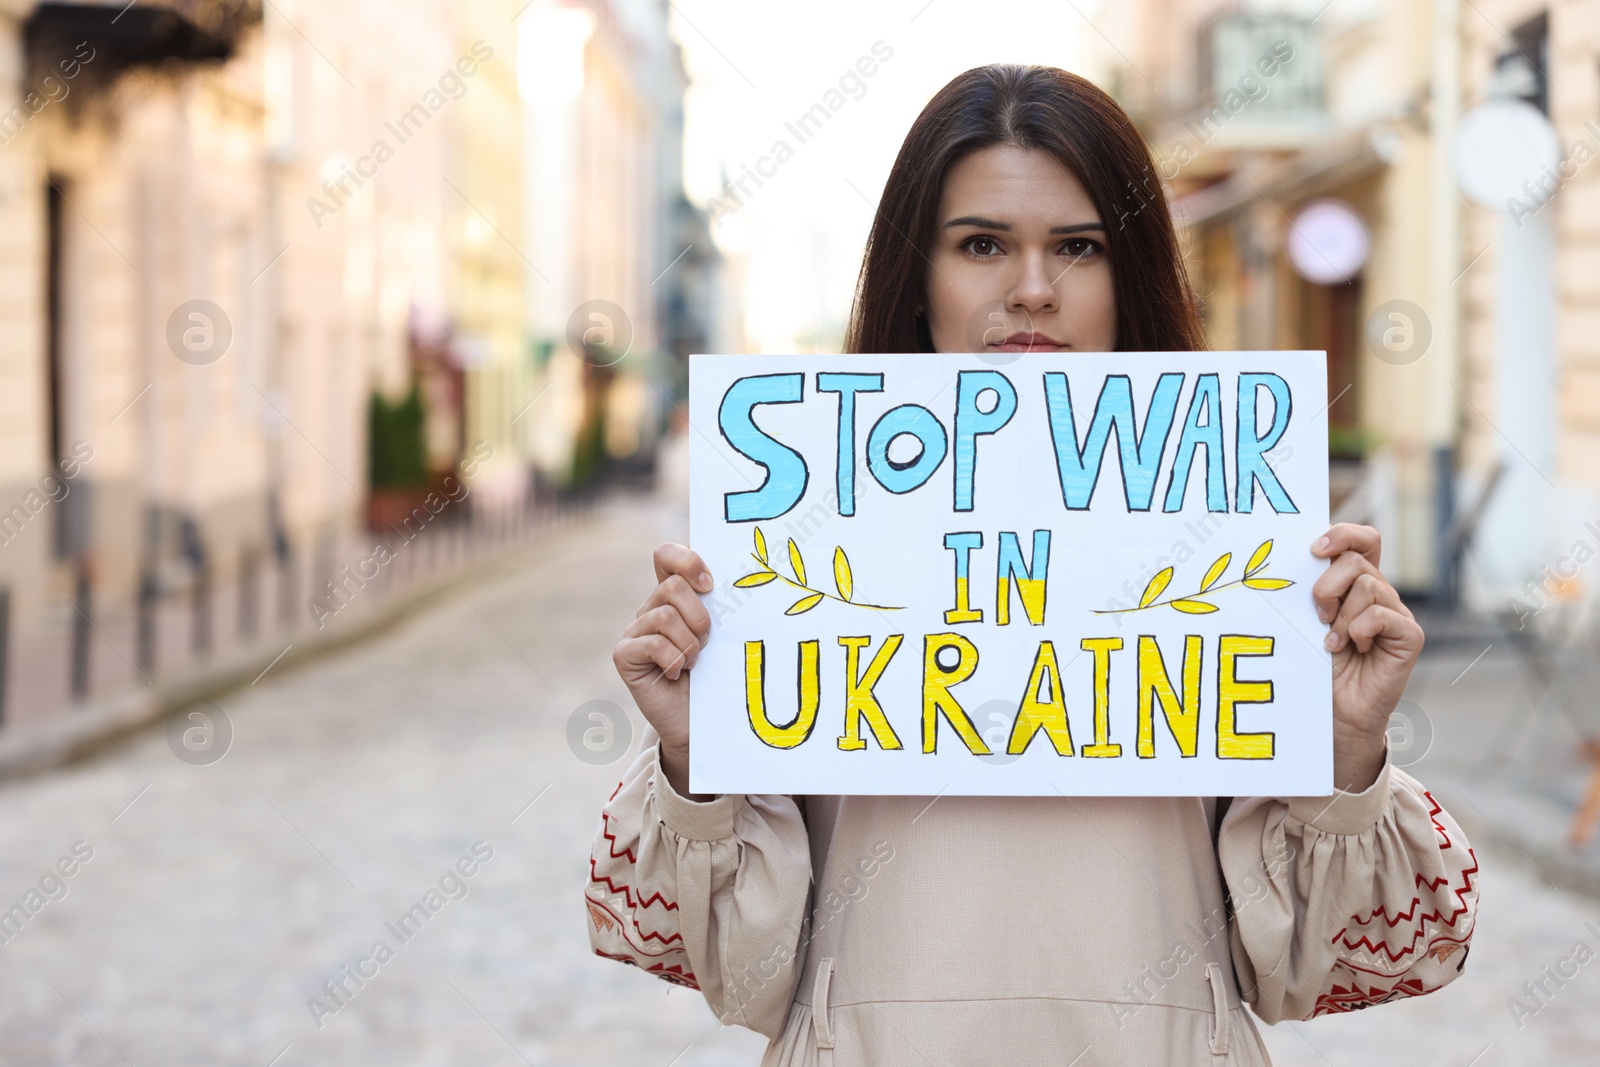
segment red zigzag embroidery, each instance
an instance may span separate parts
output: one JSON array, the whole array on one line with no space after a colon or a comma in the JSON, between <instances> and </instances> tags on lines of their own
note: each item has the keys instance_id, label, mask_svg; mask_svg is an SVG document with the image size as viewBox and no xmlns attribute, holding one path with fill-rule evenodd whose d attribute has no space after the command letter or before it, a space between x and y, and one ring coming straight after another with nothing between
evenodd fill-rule
<instances>
[{"instance_id":1,"label":"red zigzag embroidery","mask_svg":"<svg viewBox=\"0 0 1600 1067\"><path fill-rule=\"evenodd\" d=\"M655 975L675 984L683 985L699 991L700 987L695 976L678 965L670 967L658 963L647 968L641 967L645 972ZM596 949L594 954L602 957L635 966L641 966L630 957L609 953Z\"/></svg>"},{"instance_id":2,"label":"red zigzag embroidery","mask_svg":"<svg viewBox=\"0 0 1600 1067\"><path fill-rule=\"evenodd\" d=\"M632 887L627 884L614 882L609 876L600 874L597 869L597 858L591 854L591 884L604 886L612 895L621 894L631 911L641 910L659 902L665 910L679 910L678 903L667 900L658 890L647 897L635 897ZM637 864L636 854L626 846L617 852L618 840L608 824L613 820L609 810L602 808L602 835L609 842L608 851L610 858L627 858L630 864ZM664 945L682 941L682 933L674 933L664 938L658 933L645 931L639 924L636 917L630 914L629 921L635 930L646 940L655 940ZM622 788L620 782L608 799L607 806Z\"/></svg>"},{"instance_id":3,"label":"red zigzag embroidery","mask_svg":"<svg viewBox=\"0 0 1600 1067\"><path fill-rule=\"evenodd\" d=\"M675 933L665 938L655 932L646 932L630 917L631 925L646 941L654 940L667 947L674 941L682 942L681 933ZM663 953L652 953L635 943L622 932L623 939L636 951L645 955L654 956L664 955L668 952L686 952L683 948L669 948ZM623 920L615 911L604 903L586 895L586 901L604 911L621 925Z\"/></svg>"},{"instance_id":4,"label":"red zigzag embroidery","mask_svg":"<svg viewBox=\"0 0 1600 1067\"><path fill-rule=\"evenodd\" d=\"M1417 942L1424 937L1429 921L1453 929L1460 918L1469 911L1464 897L1473 890L1472 876L1479 871L1474 850L1469 847L1467 851L1473 862L1471 867L1462 869L1463 887L1453 890L1458 906L1446 920L1438 910L1424 913L1420 918L1411 945L1396 953L1389 950L1386 938L1375 944L1364 934L1356 941L1343 940L1345 949L1354 950L1364 947L1374 954L1381 953L1392 963L1415 951ZM1359 915L1352 915L1351 923L1334 935L1331 941L1337 943L1344 939L1351 925L1364 926L1381 916L1391 929L1403 921L1412 921L1421 902L1419 897L1414 897L1408 909L1390 916L1385 906L1380 905L1363 920ZM1443 842L1441 852L1453 847L1446 829L1437 819L1443 808L1427 790L1424 794L1433 806L1429 813L1430 819ZM1432 893L1449 884L1450 878L1427 879L1420 872L1415 875L1415 884ZM1457 943L1465 944L1471 935L1469 931L1465 939Z\"/></svg>"}]
</instances>

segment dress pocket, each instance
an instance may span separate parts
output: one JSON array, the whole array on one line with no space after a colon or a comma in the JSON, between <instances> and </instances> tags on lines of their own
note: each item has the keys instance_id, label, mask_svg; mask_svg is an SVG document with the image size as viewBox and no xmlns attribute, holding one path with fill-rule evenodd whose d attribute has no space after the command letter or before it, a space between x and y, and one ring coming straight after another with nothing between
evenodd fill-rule
<instances>
[{"instance_id":1,"label":"dress pocket","mask_svg":"<svg viewBox=\"0 0 1600 1067\"><path fill-rule=\"evenodd\" d=\"M812 1026L818 1052L819 1067L833 1067L833 1053L835 1045L829 1006L829 992L834 961L832 957L823 957L819 961L814 980L810 1006Z\"/></svg>"},{"instance_id":2,"label":"dress pocket","mask_svg":"<svg viewBox=\"0 0 1600 1067\"><path fill-rule=\"evenodd\" d=\"M1229 1051L1231 1032L1231 1014L1229 1008L1226 979L1220 964L1213 962L1207 964L1205 973L1212 992L1214 1017L1210 1046L1210 1051L1213 1056L1226 1056Z\"/></svg>"}]
</instances>

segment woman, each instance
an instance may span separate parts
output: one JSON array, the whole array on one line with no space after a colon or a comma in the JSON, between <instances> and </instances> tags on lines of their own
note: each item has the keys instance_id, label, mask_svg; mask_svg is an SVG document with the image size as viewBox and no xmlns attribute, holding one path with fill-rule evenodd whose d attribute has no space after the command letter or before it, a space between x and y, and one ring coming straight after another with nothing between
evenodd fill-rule
<instances>
[{"instance_id":1,"label":"woman","mask_svg":"<svg viewBox=\"0 0 1600 1067\"><path fill-rule=\"evenodd\" d=\"M649 723L643 748L604 808L586 893L594 951L700 990L719 1017L772 1038L762 1065L1089 1064L1264 1064L1268 1057L1243 1003L1268 1023L1360 1008L1441 988L1462 970L1475 918L1477 862L1455 823L1416 781L1387 762L1386 726L1423 644L1423 632L1380 571L1377 531L1340 524L1308 548L1332 563L1311 591L1333 655L1336 786L1331 798L1141 798L698 795L688 793L688 676L711 625L698 595L714 588L703 561L685 545L662 545L654 555L658 583L615 649L614 661ZM911 129L893 167L868 241L846 349L853 352L1200 350L1203 338L1170 218L1143 139L1115 102L1084 80L1054 68L1003 65L968 70L932 99Z\"/></svg>"}]
</instances>

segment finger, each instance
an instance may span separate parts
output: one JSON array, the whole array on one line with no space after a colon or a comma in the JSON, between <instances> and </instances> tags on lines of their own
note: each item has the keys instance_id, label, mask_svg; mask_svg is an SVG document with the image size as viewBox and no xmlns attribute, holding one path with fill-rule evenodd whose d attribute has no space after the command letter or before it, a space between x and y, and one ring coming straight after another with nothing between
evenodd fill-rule
<instances>
[{"instance_id":1,"label":"finger","mask_svg":"<svg viewBox=\"0 0 1600 1067\"><path fill-rule=\"evenodd\" d=\"M1353 551L1340 555L1312 586L1313 601L1320 621L1330 623L1337 615L1340 604L1358 578L1366 573L1382 578L1381 572L1363 555Z\"/></svg>"},{"instance_id":2,"label":"finger","mask_svg":"<svg viewBox=\"0 0 1600 1067\"><path fill-rule=\"evenodd\" d=\"M651 668L656 668L669 680L676 680L684 667L684 652L661 634L653 633L635 637L624 638L614 649L614 659L625 680L632 684L643 679L641 675Z\"/></svg>"},{"instance_id":3,"label":"finger","mask_svg":"<svg viewBox=\"0 0 1600 1067\"><path fill-rule=\"evenodd\" d=\"M1391 585L1373 573L1363 573L1356 578L1340 603L1337 614L1332 623L1324 645L1331 651L1336 651L1345 646L1349 637L1350 622L1374 605L1405 611Z\"/></svg>"},{"instance_id":4,"label":"finger","mask_svg":"<svg viewBox=\"0 0 1600 1067\"><path fill-rule=\"evenodd\" d=\"M1380 566L1381 536L1374 527L1348 523L1341 523L1333 526L1311 546L1313 554L1325 558L1336 558L1346 552L1354 551L1365 557L1375 567Z\"/></svg>"},{"instance_id":5,"label":"finger","mask_svg":"<svg viewBox=\"0 0 1600 1067\"><path fill-rule=\"evenodd\" d=\"M675 574L682 576L700 593L710 592L713 587L711 575L701 556L684 545L670 542L659 545L654 553L653 560L658 583Z\"/></svg>"},{"instance_id":6,"label":"finger","mask_svg":"<svg viewBox=\"0 0 1600 1067\"><path fill-rule=\"evenodd\" d=\"M664 636L686 655L686 666L692 668L702 645L676 607L669 605L663 605L636 619L624 632L624 636L630 637L643 636L650 633L658 633Z\"/></svg>"},{"instance_id":7,"label":"finger","mask_svg":"<svg viewBox=\"0 0 1600 1067\"><path fill-rule=\"evenodd\" d=\"M619 673L630 686L634 686L653 677L659 677L664 669L663 664L670 666L675 656L682 653L658 632L635 636L624 636L613 649L613 661Z\"/></svg>"},{"instance_id":8,"label":"finger","mask_svg":"<svg viewBox=\"0 0 1600 1067\"><path fill-rule=\"evenodd\" d=\"M1350 640L1359 652L1366 653L1376 644L1391 646L1395 652L1412 656L1420 651L1425 640L1422 628L1410 614L1382 605L1373 605L1353 618L1349 625Z\"/></svg>"},{"instance_id":9,"label":"finger","mask_svg":"<svg viewBox=\"0 0 1600 1067\"><path fill-rule=\"evenodd\" d=\"M664 605L675 607L683 617L697 637L697 643L703 644L709 633L711 619L709 612L686 580L680 575L671 575L655 589L636 612L636 617L642 617L651 611Z\"/></svg>"}]
</instances>

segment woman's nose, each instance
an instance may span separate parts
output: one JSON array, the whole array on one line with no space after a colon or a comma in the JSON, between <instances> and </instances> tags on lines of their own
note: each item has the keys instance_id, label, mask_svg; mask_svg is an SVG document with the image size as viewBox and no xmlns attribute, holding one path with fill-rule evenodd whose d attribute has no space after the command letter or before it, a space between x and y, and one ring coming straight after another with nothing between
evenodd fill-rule
<instances>
[{"instance_id":1,"label":"woman's nose","mask_svg":"<svg viewBox=\"0 0 1600 1067\"><path fill-rule=\"evenodd\" d=\"M1007 307L1033 312L1054 310L1056 302L1054 279L1050 277L1043 256L1036 254L1026 254L1020 257L1020 274L1014 281L1007 295Z\"/></svg>"}]
</instances>

